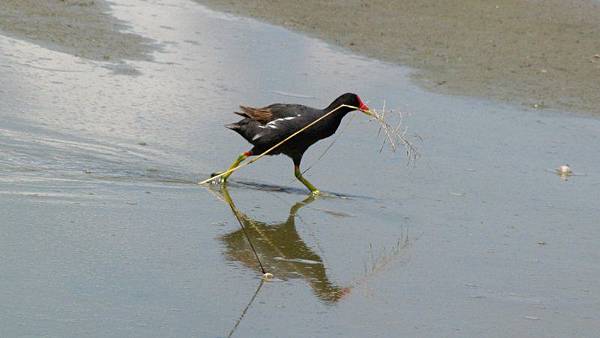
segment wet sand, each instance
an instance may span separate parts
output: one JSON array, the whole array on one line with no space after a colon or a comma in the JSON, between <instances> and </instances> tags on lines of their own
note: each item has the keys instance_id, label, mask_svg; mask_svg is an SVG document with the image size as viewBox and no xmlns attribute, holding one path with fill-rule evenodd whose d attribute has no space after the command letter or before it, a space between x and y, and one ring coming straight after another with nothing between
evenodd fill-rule
<instances>
[{"instance_id":1,"label":"wet sand","mask_svg":"<svg viewBox=\"0 0 600 338\"><path fill-rule=\"evenodd\" d=\"M257 18L305 32L361 54L387 61L408 65L418 70L414 75L421 85L439 92L462 95L481 96L537 108L551 108L561 110L600 113L600 57L595 57L600 51L600 3L587 1L531 1L509 0L492 2L483 0L453 1L389 1L385 0L353 1L336 0L324 2L315 0L301 1L279 0L200 0L200 2L216 9Z\"/></svg>"},{"instance_id":2,"label":"wet sand","mask_svg":"<svg viewBox=\"0 0 600 338\"><path fill-rule=\"evenodd\" d=\"M125 22L116 19L108 13L109 7L105 1L97 0L50 0L46 1L26 0L1 0L0 5L0 34L30 41L50 49L64 52L84 58L103 61L119 61L123 59L150 59L152 41L135 34L124 32L127 28Z\"/></svg>"}]
</instances>

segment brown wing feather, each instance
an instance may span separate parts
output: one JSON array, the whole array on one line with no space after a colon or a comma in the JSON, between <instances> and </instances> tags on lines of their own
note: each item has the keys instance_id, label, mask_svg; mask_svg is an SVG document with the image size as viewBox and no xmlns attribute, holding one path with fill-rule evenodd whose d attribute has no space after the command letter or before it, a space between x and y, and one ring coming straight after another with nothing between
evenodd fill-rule
<instances>
[{"instance_id":1,"label":"brown wing feather","mask_svg":"<svg viewBox=\"0 0 600 338\"><path fill-rule=\"evenodd\" d=\"M240 108L243 112L244 114L250 118L263 124L267 123L272 120L273 116L272 111L268 108L256 108L245 106L240 106Z\"/></svg>"}]
</instances>

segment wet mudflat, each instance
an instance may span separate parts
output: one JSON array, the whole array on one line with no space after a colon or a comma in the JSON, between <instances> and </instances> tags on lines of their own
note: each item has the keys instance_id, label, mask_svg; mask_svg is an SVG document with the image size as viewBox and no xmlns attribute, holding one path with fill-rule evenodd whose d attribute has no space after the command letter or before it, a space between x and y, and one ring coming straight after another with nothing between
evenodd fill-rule
<instances>
[{"instance_id":1,"label":"wet mudflat","mask_svg":"<svg viewBox=\"0 0 600 338\"><path fill-rule=\"evenodd\" d=\"M132 31L162 46L151 61L98 62L81 59L8 37L0 37L0 117L0 209L2 229L0 240L0 326L5 336L252 336L593 336L598 328L600 308L598 222L600 119L557 112L523 111L516 107L476 99L430 94L410 83L410 70L344 53L323 43L280 28L213 12L189 1L114 2L113 16L130 24ZM401 153L378 152L377 125L358 115L345 117L342 134L331 151L306 174L318 188L341 196L310 199L294 178L291 161L283 156L266 158L233 175L228 190L200 187L194 183L225 167L248 146L241 138L221 126L238 118L231 113L239 104L260 105L275 102L296 102L321 107L346 90L356 92L375 108L382 104L412 113L405 122L410 134L419 134L421 158L410 168ZM259 268L236 219L246 226L264 266L276 276L274 281L261 285ZM563 180L549 170L567 162L579 176ZM313 164L331 140L325 140L307 152L305 165Z\"/></svg>"}]
</instances>

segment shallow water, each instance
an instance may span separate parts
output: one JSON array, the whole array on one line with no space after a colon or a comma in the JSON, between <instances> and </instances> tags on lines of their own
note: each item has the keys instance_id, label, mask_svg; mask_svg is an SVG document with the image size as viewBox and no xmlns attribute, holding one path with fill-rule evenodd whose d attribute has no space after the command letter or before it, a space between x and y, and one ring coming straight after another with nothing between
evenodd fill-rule
<instances>
[{"instance_id":1,"label":"shallow water","mask_svg":"<svg viewBox=\"0 0 600 338\"><path fill-rule=\"evenodd\" d=\"M0 132L0 208L2 231L0 238L0 324L3 336L228 336L429 336L595 336L600 318L598 198L600 186L600 120L555 112L540 112L469 98L432 95L411 84L407 69L351 55L318 41L269 25L212 12L190 1L115 1L114 16L130 23L134 31L163 45L154 62L101 63L84 60L0 36ZM345 91L356 91L375 108L382 104L412 113L405 122L410 134L418 134L421 157L412 168L401 153L380 152L376 125L357 115L327 155L306 175L317 187L339 196L310 201L293 176L291 161L283 156L267 158L234 174L229 190L233 208L220 188L201 188L194 183L227 165L249 145L221 125L237 120L231 112L240 104L261 105L277 101L323 106ZM259 287L260 271L234 215L245 224L267 269L276 279ZM563 181L550 170L567 162L578 175ZM311 147L304 164L313 164L330 141Z\"/></svg>"}]
</instances>

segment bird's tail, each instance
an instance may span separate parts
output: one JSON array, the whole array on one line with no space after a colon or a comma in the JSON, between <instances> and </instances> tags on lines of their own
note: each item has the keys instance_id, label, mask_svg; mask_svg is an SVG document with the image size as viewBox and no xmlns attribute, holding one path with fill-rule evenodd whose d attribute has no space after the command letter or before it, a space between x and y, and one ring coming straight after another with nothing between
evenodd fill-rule
<instances>
[{"instance_id":1,"label":"bird's tail","mask_svg":"<svg viewBox=\"0 0 600 338\"><path fill-rule=\"evenodd\" d=\"M251 116L245 113L239 112L235 111L237 112L233 112L236 114L246 118L251 118Z\"/></svg>"},{"instance_id":2,"label":"bird's tail","mask_svg":"<svg viewBox=\"0 0 600 338\"><path fill-rule=\"evenodd\" d=\"M226 124L225 127L232 130L237 131L240 129L240 125L237 123L233 123L229 124Z\"/></svg>"},{"instance_id":3,"label":"bird's tail","mask_svg":"<svg viewBox=\"0 0 600 338\"><path fill-rule=\"evenodd\" d=\"M238 131L240 130L242 125L247 123L247 119L250 119L250 116L245 113L237 112L233 112L236 114L241 116L245 118L244 120L239 121L235 123L225 125L225 127L232 130Z\"/></svg>"}]
</instances>

